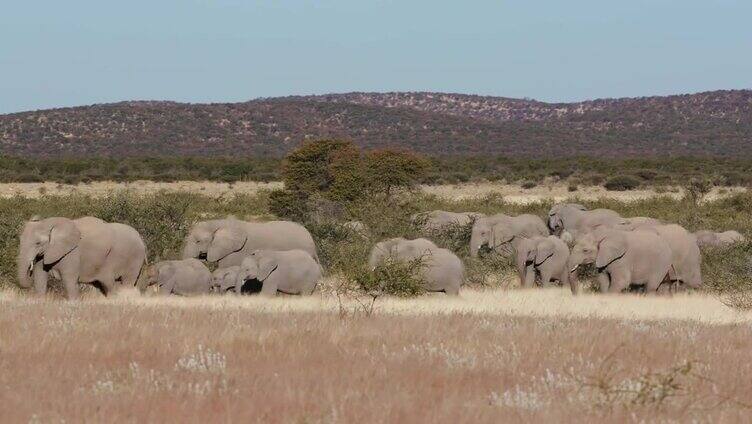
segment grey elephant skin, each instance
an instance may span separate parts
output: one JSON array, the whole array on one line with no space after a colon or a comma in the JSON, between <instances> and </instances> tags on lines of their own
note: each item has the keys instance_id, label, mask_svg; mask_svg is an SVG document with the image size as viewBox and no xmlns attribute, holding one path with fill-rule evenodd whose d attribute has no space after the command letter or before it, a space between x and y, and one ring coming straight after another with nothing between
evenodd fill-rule
<instances>
[{"instance_id":1,"label":"grey elephant skin","mask_svg":"<svg viewBox=\"0 0 752 424\"><path fill-rule=\"evenodd\" d=\"M582 205L573 203L555 204L550 210L548 218L548 228L552 234L558 235L565 230L576 236L583 235L592 231L599 227L611 227L623 223L624 219L615 211L608 209L599 209L589 210Z\"/></svg>"},{"instance_id":2,"label":"grey elephant skin","mask_svg":"<svg viewBox=\"0 0 752 424\"><path fill-rule=\"evenodd\" d=\"M566 243L555 235L546 237L536 237L529 239L523 239L514 245L516 252L516 263L523 287L529 288L534 286L537 275L540 279L541 286L547 286L556 280L564 285L569 284L569 270L568 266L569 249ZM577 286L571 286L573 294L577 294Z\"/></svg>"},{"instance_id":3,"label":"grey elephant skin","mask_svg":"<svg viewBox=\"0 0 752 424\"><path fill-rule=\"evenodd\" d=\"M439 210L433 210L435 211L424 212L412 215L411 219L413 223L421 225L423 229L430 231L434 231L443 229L452 225L457 225L464 226L484 216L483 214L476 212L454 212Z\"/></svg>"},{"instance_id":4,"label":"grey elephant skin","mask_svg":"<svg viewBox=\"0 0 752 424\"><path fill-rule=\"evenodd\" d=\"M204 263L196 259L191 258L180 260L171 260L161 261L147 266L144 276L139 282L139 289L142 293L148 287L154 285L158 285L158 293L163 296L173 295L188 296L206 294L210 293L212 282L212 277L211 273Z\"/></svg>"},{"instance_id":5,"label":"grey elephant skin","mask_svg":"<svg viewBox=\"0 0 752 424\"><path fill-rule=\"evenodd\" d=\"M369 267L373 269L388 259L404 262L421 259L423 265L421 277L426 284L425 289L430 292L443 292L449 295L457 295L464 280L465 270L461 260L451 251L439 247L429 240L424 238L410 240L402 238L394 238L377 243L372 249L369 258Z\"/></svg>"},{"instance_id":6,"label":"grey elephant skin","mask_svg":"<svg viewBox=\"0 0 752 424\"><path fill-rule=\"evenodd\" d=\"M117 223L108 223L93 217L84 217L74 220L58 217L44 219L32 219L26 223L20 236L19 254L17 258L18 278L20 287L29 288L33 283L36 293L41 294L46 293L48 278L52 276L63 281L68 299L77 299L79 294L78 283L89 283L95 285L106 297L112 294L118 289L118 284L134 287L146 258L146 246L136 230L129 226Z\"/></svg>"},{"instance_id":7,"label":"grey elephant skin","mask_svg":"<svg viewBox=\"0 0 752 424\"><path fill-rule=\"evenodd\" d=\"M235 289L238 275L241 267L237 265L223 268L219 268L212 272L212 283L211 281L212 290L221 294L231 293L235 293Z\"/></svg>"},{"instance_id":8,"label":"grey elephant skin","mask_svg":"<svg viewBox=\"0 0 752 424\"><path fill-rule=\"evenodd\" d=\"M512 243L515 238L530 238L540 236L548 236L549 232L547 227L540 217L529 214L524 214L517 216L511 216L503 214L499 214L491 216L483 217L476 220L472 228L470 244L470 252L472 257L477 257L480 250L484 247L502 254L508 255L512 253Z\"/></svg>"},{"instance_id":9,"label":"grey elephant skin","mask_svg":"<svg viewBox=\"0 0 752 424\"><path fill-rule=\"evenodd\" d=\"M295 249L286 251L258 250L253 252L241 262L235 285L235 292L240 294L246 281L256 280L262 283L260 295L273 296L279 292L294 295L311 295L322 276L322 268L306 251Z\"/></svg>"},{"instance_id":10,"label":"grey elephant skin","mask_svg":"<svg viewBox=\"0 0 752 424\"><path fill-rule=\"evenodd\" d=\"M655 231L669 246L672 253L672 266L669 273L670 280L675 283L679 283L680 287L700 288L702 284L701 268L702 256L697 241L697 237L678 224L652 225L648 223L643 224L636 226L636 230L649 231Z\"/></svg>"},{"instance_id":11,"label":"grey elephant skin","mask_svg":"<svg viewBox=\"0 0 752 424\"><path fill-rule=\"evenodd\" d=\"M315 243L310 233L302 225L288 221L252 222L242 221L232 218L198 222L191 229L185 240L182 258L190 258L205 259L209 262L215 262L222 268L241 264L244 258L250 255L253 251L261 249L276 250L286 250L299 249L305 251L318 262Z\"/></svg>"},{"instance_id":12,"label":"grey elephant skin","mask_svg":"<svg viewBox=\"0 0 752 424\"><path fill-rule=\"evenodd\" d=\"M646 231L642 230L626 231L610 229L600 229L580 237L571 252L568 267L571 273L575 272L577 267L582 264L594 263L601 292L619 293L633 285L644 285L646 293L655 293L663 281L668 277L672 262L672 252L666 241L654 231ZM570 279L574 277L576 286L576 275L570 275Z\"/></svg>"},{"instance_id":13,"label":"grey elephant skin","mask_svg":"<svg viewBox=\"0 0 752 424\"><path fill-rule=\"evenodd\" d=\"M737 243L741 243L747 240L742 234L737 231L732 230L721 232L716 232L705 230L701 230L694 233L696 237L698 246L702 248L718 248L727 247Z\"/></svg>"}]
</instances>

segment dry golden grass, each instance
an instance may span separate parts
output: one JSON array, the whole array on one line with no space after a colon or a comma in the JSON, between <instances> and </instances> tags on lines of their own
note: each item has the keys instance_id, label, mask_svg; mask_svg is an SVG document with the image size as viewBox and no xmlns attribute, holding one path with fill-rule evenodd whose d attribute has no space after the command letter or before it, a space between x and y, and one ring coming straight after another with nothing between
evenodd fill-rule
<instances>
[{"instance_id":1,"label":"dry golden grass","mask_svg":"<svg viewBox=\"0 0 752 424\"><path fill-rule=\"evenodd\" d=\"M78 302L31 298L6 291L0 297L0 422L376 422L511 422L653 421L748 422L752 409L752 361L752 316L731 311L712 298L701 296L650 298L634 296L582 296L574 298L560 290L465 290L457 300L440 295L409 300L379 299L374 313L367 317L353 300L346 302L344 315L335 299L325 295L304 299L288 297L265 299L254 297L150 298L124 294L111 300L93 296Z\"/></svg>"}]
</instances>

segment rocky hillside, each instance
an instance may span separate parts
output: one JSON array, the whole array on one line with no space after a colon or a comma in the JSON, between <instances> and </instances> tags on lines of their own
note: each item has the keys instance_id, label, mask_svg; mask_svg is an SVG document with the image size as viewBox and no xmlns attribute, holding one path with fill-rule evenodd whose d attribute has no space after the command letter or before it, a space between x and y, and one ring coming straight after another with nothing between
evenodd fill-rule
<instances>
[{"instance_id":1,"label":"rocky hillside","mask_svg":"<svg viewBox=\"0 0 752 424\"><path fill-rule=\"evenodd\" d=\"M82 155L228 155L280 156L304 140L328 137L347 137L366 148L393 146L405 147L428 154L558 156L586 155L590 156L737 155L752 156L752 89L660 97L596 100L577 103L546 103L531 100L435 93L356 93L262 99L232 104L185 104L169 102L126 102L0 115L0 153L12 155L30 154L43 156Z\"/></svg>"}]
</instances>

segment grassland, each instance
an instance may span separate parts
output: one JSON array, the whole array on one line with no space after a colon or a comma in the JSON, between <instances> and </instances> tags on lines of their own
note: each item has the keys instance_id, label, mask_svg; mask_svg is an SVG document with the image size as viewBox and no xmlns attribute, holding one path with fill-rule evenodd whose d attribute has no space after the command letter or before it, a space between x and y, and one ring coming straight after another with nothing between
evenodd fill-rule
<instances>
[{"instance_id":1,"label":"grassland","mask_svg":"<svg viewBox=\"0 0 752 424\"><path fill-rule=\"evenodd\" d=\"M448 422L579 422L585 421L628 422L746 422L750 413L752 326L749 315L730 316L728 310L702 323L677 311L718 314L718 306L706 298L657 299L641 306L647 299L628 296L573 299L555 291L469 291L457 300L433 298L387 301L370 316L357 312L357 304L344 316L330 299L145 299L141 298L87 299L76 303L0 296L0 397L2 422ZM561 308L596 311L595 315L550 313Z\"/></svg>"},{"instance_id":2,"label":"grassland","mask_svg":"<svg viewBox=\"0 0 752 424\"><path fill-rule=\"evenodd\" d=\"M231 214L243 218L269 218L267 186L228 187L155 192L150 185L132 184L127 192L40 192L38 187L0 200L0 409L0 422L500 422L583 422L747 422L752 411L752 362L752 312L748 311L752 277L748 244L703 253L706 290L670 297L571 295L564 289L516 290L508 263L485 264L466 257L466 229L433 235L437 242L457 251L468 264L470 282L457 299L435 294L412 299L378 298L372 308L367 298L335 295L343 279L362 263L373 240L396 235L418 235L406 220L413 211L436 209L545 214L553 200L540 188L524 201L514 201L516 186L480 186L472 197L470 187L443 187L347 209L345 218L362 220L372 233L355 241L330 222L307 223L316 240L329 276L314 297L242 298L224 296L158 299L125 292L114 298L102 298L91 290L78 302L64 302L54 293L40 300L12 287L17 227L32 214L74 216L89 214L134 225L145 238L151 258L174 257L190 224L198 219ZM655 216L690 228L735 229L752 236L752 195L728 191L695 205L676 193L580 199L591 207L611 207L626 216Z\"/></svg>"}]
</instances>

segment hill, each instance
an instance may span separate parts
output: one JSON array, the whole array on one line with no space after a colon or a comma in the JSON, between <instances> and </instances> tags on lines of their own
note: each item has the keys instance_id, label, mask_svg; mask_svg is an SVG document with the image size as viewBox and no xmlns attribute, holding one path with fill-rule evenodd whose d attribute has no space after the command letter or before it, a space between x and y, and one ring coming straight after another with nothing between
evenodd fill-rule
<instances>
[{"instance_id":1,"label":"hill","mask_svg":"<svg viewBox=\"0 0 752 424\"><path fill-rule=\"evenodd\" d=\"M50 157L65 156L163 156L167 155L254 156L281 156L304 140L331 137L351 138L363 148L404 147L432 155L496 155L542 157L580 156L613 157L710 156L752 156L752 90L735 90L672 96L597 100L574 103L546 103L533 100L437 93L356 93L259 99L241 103L209 104L190 104L156 101L136 101L0 115L0 154Z\"/></svg>"}]
</instances>

